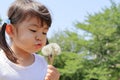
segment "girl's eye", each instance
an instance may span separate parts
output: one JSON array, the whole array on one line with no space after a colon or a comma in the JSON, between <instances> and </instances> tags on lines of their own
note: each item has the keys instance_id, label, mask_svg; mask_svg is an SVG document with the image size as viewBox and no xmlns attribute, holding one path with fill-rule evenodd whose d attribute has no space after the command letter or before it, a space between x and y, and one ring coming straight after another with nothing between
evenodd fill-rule
<instances>
[{"instance_id":1,"label":"girl's eye","mask_svg":"<svg viewBox=\"0 0 120 80\"><path fill-rule=\"evenodd\" d=\"M36 32L36 30L29 29L31 30L29 31Z\"/></svg>"},{"instance_id":2,"label":"girl's eye","mask_svg":"<svg viewBox=\"0 0 120 80\"><path fill-rule=\"evenodd\" d=\"M46 35L47 33L46 32L42 32L42 34Z\"/></svg>"}]
</instances>

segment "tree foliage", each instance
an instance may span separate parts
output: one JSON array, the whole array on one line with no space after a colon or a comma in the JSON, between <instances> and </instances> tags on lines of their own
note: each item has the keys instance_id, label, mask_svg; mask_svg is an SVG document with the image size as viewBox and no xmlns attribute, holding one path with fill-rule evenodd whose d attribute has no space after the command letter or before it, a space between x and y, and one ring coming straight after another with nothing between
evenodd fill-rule
<instances>
[{"instance_id":1,"label":"tree foliage","mask_svg":"<svg viewBox=\"0 0 120 80\"><path fill-rule=\"evenodd\" d=\"M61 73L61 79L59 80L118 80L120 77L120 48L119 50L120 44L120 35L119 37L120 31L120 5L115 3L111 1L111 7L109 8L104 8L102 12L96 13L93 15L88 14L87 19L86 21L82 23L78 22L75 26L77 29L78 30L82 30L86 33L83 35L79 35L76 30L73 32L67 31L60 34L57 34L49 40L52 42L57 42L62 48L63 54L56 58L56 62L54 65L58 68Z\"/></svg>"}]
</instances>

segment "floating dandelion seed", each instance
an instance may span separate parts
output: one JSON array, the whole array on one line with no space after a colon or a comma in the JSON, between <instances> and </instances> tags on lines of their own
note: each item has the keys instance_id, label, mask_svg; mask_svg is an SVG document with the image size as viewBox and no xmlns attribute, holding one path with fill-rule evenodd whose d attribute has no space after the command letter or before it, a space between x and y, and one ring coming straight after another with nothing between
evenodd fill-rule
<instances>
[{"instance_id":1,"label":"floating dandelion seed","mask_svg":"<svg viewBox=\"0 0 120 80\"><path fill-rule=\"evenodd\" d=\"M52 65L54 61L54 59L56 55L60 55L61 54L61 50L60 46L56 43L51 43L47 45L42 48L42 50L41 50L43 55L47 57L48 63Z\"/></svg>"}]
</instances>

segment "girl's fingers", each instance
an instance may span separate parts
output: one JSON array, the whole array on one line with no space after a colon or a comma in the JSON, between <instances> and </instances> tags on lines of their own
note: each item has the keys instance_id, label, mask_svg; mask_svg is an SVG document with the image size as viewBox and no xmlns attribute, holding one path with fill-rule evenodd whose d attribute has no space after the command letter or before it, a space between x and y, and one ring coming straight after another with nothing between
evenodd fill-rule
<instances>
[{"instance_id":1,"label":"girl's fingers","mask_svg":"<svg viewBox=\"0 0 120 80\"><path fill-rule=\"evenodd\" d=\"M45 80L59 80L60 74L57 69L53 66L52 65L48 65L47 76L46 74Z\"/></svg>"}]
</instances>

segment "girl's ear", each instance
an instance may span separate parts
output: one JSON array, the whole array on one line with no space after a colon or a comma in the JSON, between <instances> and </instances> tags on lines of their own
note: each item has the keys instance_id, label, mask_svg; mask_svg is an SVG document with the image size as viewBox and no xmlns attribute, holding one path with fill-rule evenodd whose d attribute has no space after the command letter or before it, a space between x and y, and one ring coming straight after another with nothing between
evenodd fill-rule
<instances>
[{"instance_id":1,"label":"girl's ear","mask_svg":"<svg viewBox=\"0 0 120 80\"><path fill-rule=\"evenodd\" d=\"M6 31L8 35L12 35L13 33L13 26L11 24L7 24L6 27Z\"/></svg>"}]
</instances>

